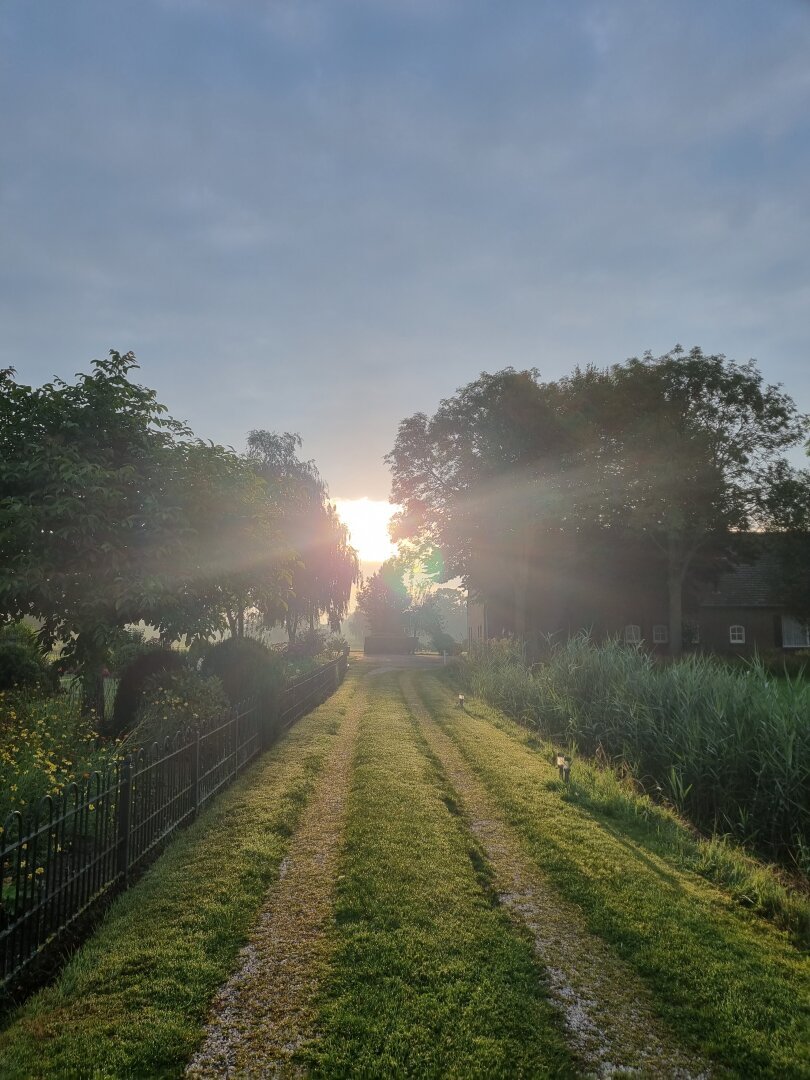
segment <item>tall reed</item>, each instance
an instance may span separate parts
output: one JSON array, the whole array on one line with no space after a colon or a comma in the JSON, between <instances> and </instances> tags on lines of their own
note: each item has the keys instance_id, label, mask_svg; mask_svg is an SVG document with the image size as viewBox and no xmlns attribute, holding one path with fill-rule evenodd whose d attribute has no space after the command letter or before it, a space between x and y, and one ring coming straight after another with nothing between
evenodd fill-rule
<instances>
[{"instance_id":1,"label":"tall reed","mask_svg":"<svg viewBox=\"0 0 810 1080\"><path fill-rule=\"evenodd\" d=\"M613 641L597 645L584 634L552 647L544 661L529 668L519 645L511 641L493 642L472 652L464 668L470 690L548 738L629 769L642 784L665 798L702 830L735 836L765 855L806 874L810 871L810 680L799 677L775 678L756 659L747 668L731 668L710 657L694 655L663 665L641 649Z\"/></svg>"}]
</instances>

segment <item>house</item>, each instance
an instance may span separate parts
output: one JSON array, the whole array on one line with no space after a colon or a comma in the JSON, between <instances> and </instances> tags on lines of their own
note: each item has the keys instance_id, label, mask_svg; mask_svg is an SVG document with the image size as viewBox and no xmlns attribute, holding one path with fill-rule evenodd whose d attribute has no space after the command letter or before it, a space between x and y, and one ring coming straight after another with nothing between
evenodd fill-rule
<instances>
[{"instance_id":1,"label":"house","mask_svg":"<svg viewBox=\"0 0 810 1080\"><path fill-rule=\"evenodd\" d=\"M810 648L810 628L793 617L780 596L777 553L772 538L756 545L761 549L751 560L687 588L684 597L684 647L728 655L749 655ZM580 576L563 586L565 600L561 602L558 582L553 590L538 593L545 599L535 604L531 624L535 635L566 634L587 628L595 637L620 636L629 644L643 643L664 655L669 649L668 607L662 576L641 575L634 588L629 575L612 569L609 573ZM514 633L514 605L502 596L488 599L470 598L467 603L469 644Z\"/></svg>"}]
</instances>

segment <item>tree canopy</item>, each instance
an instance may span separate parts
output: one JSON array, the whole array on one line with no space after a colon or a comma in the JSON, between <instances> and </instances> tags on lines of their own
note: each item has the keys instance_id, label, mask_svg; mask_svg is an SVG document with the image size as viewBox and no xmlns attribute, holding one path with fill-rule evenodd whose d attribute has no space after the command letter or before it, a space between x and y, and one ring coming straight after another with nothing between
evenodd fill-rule
<instances>
[{"instance_id":1,"label":"tree canopy","mask_svg":"<svg viewBox=\"0 0 810 1080\"><path fill-rule=\"evenodd\" d=\"M732 542L746 529L762 526L762 497L774 461L806 433L806 420L780 387L765 385L754 363L737 364L723 356L677 349L656 358L650 354L604 369L588 367L556 382L542 382L536 370L486 373L442 403L433 418L420 413L402 421L389 461L393 475L392 498L404 507L394 524L398 538L412 541L426 562L429 549L440 549L443 581L459 574L471 591L487 597L506 587L514 604L516 633L526 634L532 601L554 608L548 599L599 563L605 575L621 550L638 550L653 574L657 564L668 589L671 649L677 653L681 648L682 596L687 574L699 557L719 565L732 553Z\"/></svg>"},{"instance_id":2,"label":"tree canopy","mask_svg":"<svg viewBox=\"0 0 810 1080\"><path fill-rule=\"evenodd\" d=\"M196 439L187 426L171 418L153 391L134 382L135 356L113 352L71 383L58 379L37 388L17 382L11 368L0 372L0 619L36 618L43 643L63 642L63 655L83 673L89 693L98 695L101 669L117 628L144 620L170 639L204 637L223 631L242 637L249 611L317 620L324 613L335 628L346 611L358 561L313 464L297 460L298 436L252 432L247 455Z\"/></svg>"}]
</instances>

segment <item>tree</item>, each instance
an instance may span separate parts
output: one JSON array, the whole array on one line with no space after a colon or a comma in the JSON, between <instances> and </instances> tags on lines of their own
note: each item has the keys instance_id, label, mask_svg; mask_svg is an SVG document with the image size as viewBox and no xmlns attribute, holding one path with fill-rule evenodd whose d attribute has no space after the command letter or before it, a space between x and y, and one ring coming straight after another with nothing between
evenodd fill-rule
<instances>
[{"instance_id":1,"label":"tree","mask_svg":"<svg viewBox=\"0 0 810 1080\"><path fill-rule=\"evenodd\" d=\"M784 449L800 441L807 423L781 388L765 385L753 362L738 365L722 356L676 349L655 359L650 353L605 370L589 367L555 383L541 383L537 371L487 373L441 404L433 418L420 413L401 422L395 446L387 458L393 473L392 498L404 506L395 523L398 538L410 540L425 560L431 551L441 553L439 581L460 575L468 589L489 599L507 593L512 597L515 632L524 637L531 626L532 607L561 612L597 564L604 574L641 540L651 545L643 573L652 572L660 558L668 595L671 650L681 651L683 595L688 573L727 562L742 531L759 524L758 510L770 467Z\"/></svg>"},{"instance_id":2,"label":"tree","mask_svg":"<svg viewBox=\"0 0 810 1080\"><path fill-rule=\"evenodd\" d=\"M407 616L411 606L411 598L404 581L405 567L395 559L390 559L382 564L379 570L361 586L357 594L357 609L366 620L371 634L398 636L404 632Z\"/></svg>"},{"instance_id":3,"label":"tree","mask_svg":"<svg viewBox=\"0 0 810 1080\"><path fill-rule=\"evenodd\" d=\"M787 462L781 461L772 468L762 507L763 519L770 527L770 539L774 556L774 584L783 605L791 615L804 625L810 625L810 470L800 470L790 467Z\"/></svg>"},{"instance_id":4,"label":"tree","mask_svg":"<svg viewBox=\"0 0 810 1080\"><path fill-rule=\"evenodd\" d=\"M248 459L274 498L282 514L282 531L295 554L286 588L260 605L268 626L284 624L290 641L294 641L302 622L312 631L324 615L332 631L337 632L348 610L352 588L359 578L359 561L356 551L349 543L347 530L329 501L327 488L312 461L302 461L296 456L302 440L297 434L253 430L248 437Z\"/></svg>"},{"instance_id":5,"label":"tree","mask_svg":"<svg viewBox=\"0 0 810 1080\"><path fill-rule=\"evenodd\" d=\"M169 417L153 391L131 382L128 374L137 367L133 355L114 352L105 360L94 361L92 374L79 374L74 385L57 379L37 389L16 382L11 368L0 373L0 612L13 619L28 615L40 620L43 641L63 640L66 654L84 674L87 698L99 699L100 675L110 628L141 619L154 611L165 588L152 571L159 558L182 540L178 508L166 500L167 479L178 442L190 434L185 426Z\"/></svg>"},{"instance_id":6,"label":"tree","mask_svg":"<svg viewBox=\"0 0 810 1080\"><path fill-rule=\"evenodd\" d=\"M560 385L577 409L594 417L596 436L584 441L579 452L589 490L596 493L590 508L593 518L603 524L617 525L649 539L664 559L668 598L670 651L679 656L682 646L683 596L685 581L699 554L710 554L718 564L735 556L735 540L761 522L760 512L772 465L782 451L800 442L808 426L790 397L777 386L765 384L753 361L738 365L721 354L706 355L697 347L686 353L678 347L660 357L633 358L602 373L578 372Z\"/></svg>"},{"instance_id":7,"label":"tree","mask_svg":"<svg viewBox=\"0 0 810 1080\"><path fill-rule=\"evenodd\" d=\"M516 631L523 636L528 629L531 564L541 533L552 534L564 517L567 459L572 443L571 420L560 407L557 384L540 382L536 370L518 372L509 368L492 375L486 373L441 403L433 418L420 412L400 423L394 449L385 457L392 470L392 500L404 506L393 522L396 539L411 541L425 566L435 566L435 580L447 581L460 576L470 592L491 595L507 589L514 604Z\"/></svg>"},{"instance_id":8,"label":"tree","mask_svg":"<svg viewBox=\"0 0 810 1080\"><path fill-rule=\"evenodd\" d=\"M173 545L155 567L165 588L150 618L167 638L201 639L226 631L234 638L244 638L247 613L276 605L289 588L296 554L284 530L285 512L283 498L271 492L253 462L225 447L196 440L177 446L165 497L176 508L183 528L182 543Z\"/></svg>"}]
</instances>

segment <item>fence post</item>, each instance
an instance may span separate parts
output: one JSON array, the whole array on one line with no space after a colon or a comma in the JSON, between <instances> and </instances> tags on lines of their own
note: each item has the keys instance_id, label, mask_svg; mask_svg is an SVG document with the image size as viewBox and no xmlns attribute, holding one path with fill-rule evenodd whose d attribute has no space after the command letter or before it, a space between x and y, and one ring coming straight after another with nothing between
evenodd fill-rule
<instances>
[{"instance_id":1,"label":"fence post","mask_svg":"<svg viewBox=\"0 0 810 1080\"><path fill-rule=\"evenodd\" d=\"M118 810L118 872L122 879L124 888L128 888L129 878L131 820L132 766L132 758L128 756L122 761L117 810Z\"/></svg>"},{"instance_id":2,"label":"fence post","mask_svg":"<svg viewBox=\"0 0 810 1080\"><path fill-rule=\"evenodd\" d=\"M200 758L201 754L200 749L200 731L198 726L195 732L195 737L193 755L193 819L197 818L200 802Z\"/></svg>"}]
</instances>

